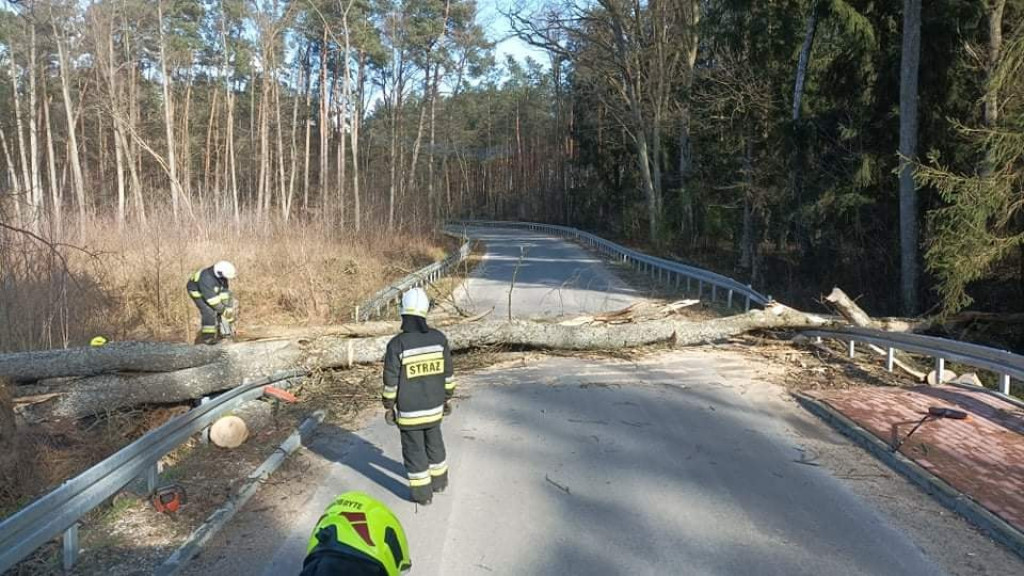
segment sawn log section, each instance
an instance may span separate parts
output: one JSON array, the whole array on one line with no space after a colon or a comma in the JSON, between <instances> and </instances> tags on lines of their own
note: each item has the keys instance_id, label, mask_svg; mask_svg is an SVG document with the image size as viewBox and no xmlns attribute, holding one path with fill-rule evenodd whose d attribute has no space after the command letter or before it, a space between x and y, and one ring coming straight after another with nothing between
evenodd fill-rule
<instances>
[{"instance_id":1,"label":"sawn log section","mask_svg":"<svg viewBox=\"0 0 1024 576\"><path fill-rule=\"evenodd\" d=\"M247 379L294 367L337 369L380 361L391 334L355 338L337 334L325 334L310 338L294 338L233 344L213 349L171 345L163 345L182 356L182 369L153 373L126 373L127 369L139 372L140 361L129 356L142 349L129 345L97 349L80 349L48 352L47 360L51 365L36 371L24 363L34 357L22 354L0 356L0 366L18 373L22 379L35 375L38 381L35 385L17 387L16 397L58 394L51 399L24 407L26 415L37 419L77 418L135 405L177 403L227 389ZM594 319L589 324L524 321L467 323L450 325L444 328L454 351L495 346L559 350L605 350L634 347L670 341L679 346L719 341L751 330L823 326L826 320L773 303L765 309L734 316L698 322L684 321L677 316L623 323L610 324ZM96 365L108 369L113 366L116 372L68 379L71 373L60 371L64 355L73 359L74 374L97 374L88 358L99 357ZM197 365L198 359L207 359L207 363Z\"/></svg>"}]
</instances>

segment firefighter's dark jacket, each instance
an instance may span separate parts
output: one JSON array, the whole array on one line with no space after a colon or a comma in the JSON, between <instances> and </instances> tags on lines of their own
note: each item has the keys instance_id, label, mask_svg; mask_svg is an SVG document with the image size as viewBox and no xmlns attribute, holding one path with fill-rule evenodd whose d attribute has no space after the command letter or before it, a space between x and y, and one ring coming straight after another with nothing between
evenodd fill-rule
<instances>
[{"instance_id":1,"label":"firefighter's dark jacket","mask_svg":"<svg viewBox=\"0 0 1024 576\"><path fill-rule=\"evenodd\" d=\"M442 421L445 402L453 396L456 385L453 374L450 350L446 337L439 331L428 328L425 332L407 331L395 336L387 346L384 362L382 399L386 410L396 406L396 421L400 428L411 430L428 428Z\"/></svg>"},{"instance_id":2,"label":"firefighter's dark jacket","mask_svg":"<svg viewBox=\"0 0 1024 576\"><path fill-rule=\"evenodd\" d=\"M198 271L191 276L187 284L187 289L191 298L203 301L219 313L223 312L230 303L229 284L227 279L217 277L212 266Z\"/></svg>"}]
</instances>

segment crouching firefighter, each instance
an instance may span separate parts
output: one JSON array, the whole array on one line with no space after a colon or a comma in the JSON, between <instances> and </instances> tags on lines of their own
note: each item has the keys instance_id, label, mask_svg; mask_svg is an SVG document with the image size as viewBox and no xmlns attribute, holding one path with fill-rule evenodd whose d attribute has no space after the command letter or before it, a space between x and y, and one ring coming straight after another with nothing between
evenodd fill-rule
<instances>
[{"instance_id":1,"label":"crouching firefighter","mask_svg":"<svg viewBox=\"0 0 1024 576\"><path fill-rule=\"evenodd\" d=\"M236 303L229 290L229 281L236 277L236 270L233 264L227 261L220 261L212 266L195 272L187 281L187 291L199 310L201 318L201 327L195 343L215 344L223 338L233 337Z\"/></svg>"},{"instance_id":2,"label":"crouching firefighter","mask_svg":"<svg viewBox=\"0 0 1024 576\"><path fill-rule=\"evenodd\" d=\"M301 576L397 576L412 567L406 535L399 520L384 504L362 492L347 492L337 497L321 517L309 542Z\"/></svg>"},{"instance_id":3,"label":"crouching firefighter","mask_svg":"<svg viewBox=\"0 0 1024 576\"><path fill-rule=\"evenodd\" d=\"M451 412L451 401L455 388L449 344L443 333L429 327L425 321L430 302L423 288L414 288L403 294L401 310L402 319L401 332L390 341L385 352L382 395L386 421L400 428L404 464L407 472L412 501L424 505L430 505L434 492L443 492L448 486L448 470L441 426L442 418Z\"/></svg>"}]
</instances>

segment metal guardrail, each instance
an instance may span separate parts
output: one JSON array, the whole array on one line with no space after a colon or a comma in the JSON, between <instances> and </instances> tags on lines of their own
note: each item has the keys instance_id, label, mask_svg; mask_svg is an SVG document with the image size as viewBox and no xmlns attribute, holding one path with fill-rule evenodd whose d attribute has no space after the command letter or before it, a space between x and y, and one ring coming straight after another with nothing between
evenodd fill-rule
<instances>
[{"instance_id":1,"label":"metal guardrail","mask_svg":"<svg viewBox=\"0 0 1024 576\"><path fill-rule=\"evenodd\" d=\"M470 253L470 242L466 239L458 250L444 259L428 265L379 291L355 309L355 321L364 321L374 316L378 316L392 304L398 304L403 293L412 288L431 284L445 276L455 267L467 258Z\"/></svg>"},{"instance_id":2,"label":"metal guardrail","mask_svg":"<svg viewBox=\"0 0 1024 576\"><path fill-rule=\"evenodd\" d=\"M63 533L63 563L66 570L71 568L77 558L78 550L78 521L89 512L100 505L137 478L145 477L149 494L157 488L158 476L157 464L160 459L183 443L192 435L211 425L218 417L245 402L261 397L265 385L305 375L307 370L297 369L278 372L270 376L242 384L156 428L121 450L75 477L0 523L0 574L9 569L48 541Z\"/></svg>"},{"instance_id":3,"label":"metal guardrail","mask_svg":"<svg viewBox=\"0 0 1024 576\"><path fill-rule=\"evenodd\" d=\"M1011 379L1024 380L1024 357L1007 351L936 337L913 334L889 332L857 327L839 327L835 328L806 330L802 333L808 336L840 340L848 342L848 349L851 359L855 354L855 342L862 342L884 348L887 352L886 367L889 372L893 371L894 353L897 349L933 357L935 362L936 382L942 382L946 360L953 361L995 372L999 377L999 395L1014 403L1020 402L1010 397Z\"/></svg>"},{"instance_id":4,"label":"metal guardrail","mask_svg":"<svg viewBox=\"0 0 1024 576\"><path fill-rule=\"evenodd\" d=\"M940 382L946 359L995 372L999 377L999 396L1013 403L1021 402L1010 396L1012 380L1024 381L1024 357L1005 351L952 340L915 334L897 333L854 327L838 327L830 329L815 329L802 332L808 336L832 338L849 342L851 358L854 354L854 342L860 341L887 349L887 369L892 372L895 349L931 356L935 359L935 368ZM534 223L498 221L461 220L449 222L449 228L485 227L523 229L550 234L583 243L614 259L627 263L664 281L674 281L678 287L682 278L686 278L688 291L694 279L698 282L698 297L702 296L704 283L711 285L712 301L716 300L719 288L727 291L727 306L732 306L734 292L745 298L745 309L749 309L751 303L763 306L771 301L771 297L763 295L749 286L727 277L695 267L644 254L571 227Z\"/></svg>"},{"instance_id":5,"label":"metal guardrail","mask_svg":"<svg viewBox=\"0 0 1024 576\"><path fill-rule=\"evenodd\" d=\"M744 299L744 310L749 310L752 304L763 306L772 300L770 295L764 295L747 285L728 277L696 267L642 253L625 247L592 234L571 227L534 223L520 222L461 220L449 222L449 228L486 227L525 229L549 234L573 240L591 247L610 258L627 264L664 282L674 282L676 287L680 287L685 279L687 292L691 291L693 282L697 283L697 298L702 297L706 285L710 286L711 302L717 301L719 289L725 292L727 306L732 308L735 294Z\"/></svg>"}]
</instances>

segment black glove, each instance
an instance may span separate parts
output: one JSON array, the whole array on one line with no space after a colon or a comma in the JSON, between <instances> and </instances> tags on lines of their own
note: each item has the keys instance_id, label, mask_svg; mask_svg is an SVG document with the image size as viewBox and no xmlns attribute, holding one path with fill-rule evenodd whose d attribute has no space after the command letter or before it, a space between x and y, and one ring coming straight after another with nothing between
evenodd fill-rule
<instances>
[{"instance_id":1,"label":"black glove","mask_svg":"<svg viewBox=\"0 0 1024 576\"><path fill-rule=\"evenodd\" d=\"M450 415L453 411L453 406L450 399L449 401L445 401L443 411L443 415L446 416Z\"/></svg>"},{"instance_id":2,"label":"black glove","mask_svg":"<svg viewBox=\"0 0 1024 576\"><path fill-rule=\"evenodd\" d=\"M386 423L391 426L396 426L396 419L394 409L386 409L384 416Z\"/></svg>"}]
</instances>

